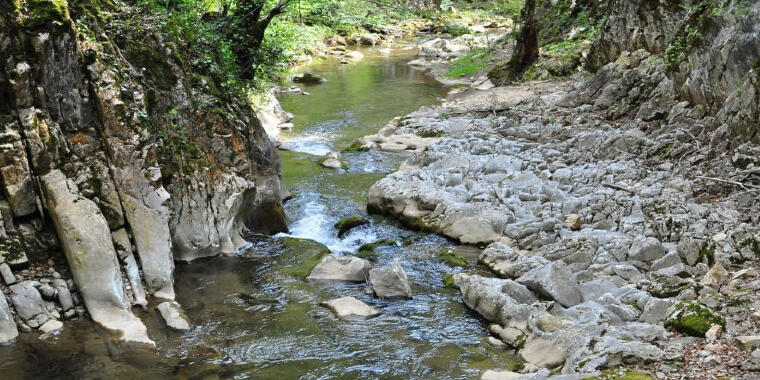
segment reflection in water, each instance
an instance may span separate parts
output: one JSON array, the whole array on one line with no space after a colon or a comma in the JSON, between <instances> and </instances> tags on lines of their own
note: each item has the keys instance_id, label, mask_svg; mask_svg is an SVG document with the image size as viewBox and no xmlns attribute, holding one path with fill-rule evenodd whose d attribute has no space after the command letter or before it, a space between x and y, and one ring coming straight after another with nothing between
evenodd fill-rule
<instances>
[{"instance_id":1,"label":"reflection in water","mask_svg":"<svg viewBox=\"0 0 760 380\"><path fill-rule=\"evenodd\" d=\"M331 60L307 68L329 79L325 84L307 88L313 96L285 95L281 103L296 116L294 131L285 136L299 152L282 152L284 178L295 197L285 205L292 224L290 235L320 242L337 254L353 254L360 245L380 239L393 239L398 245L379 248L375 265L385 265L398 257L406 270L415 295L410 301L383 301L366 294L366 284L305 282L304 277L325 252L323 246L298 239L254 237L251 249L237 257L218 257L176 266L176 294L195 328L183 334L166 330L155 310L139 312L159 348L156 352L133 352L112 356L97 329L89 320L66 322L63 332L43 342L32 334L24 334L15 345L0 348L0 373L2 378L138 378L145 379L190 378L322 379L475 378L481 368L505 367L511 358L480 343L486 326L464 308L456 291L441 288L441 277L455 270L435 258L440 250L451 245L443 238L403 230L381 218L370 218L373 224L361 227L339 239L332 225L340 218L354 214L364 214L368 187L399 164L403 157L381 152L352 153L343 155L350 168L345 171L331 171L320 167L316 156L347 146L353 139L376 131L393 117L406 114L441 97L445 90L405 64L410 56L382 57L369 51L362 62L345 66ZM341 322L318 303L329 299L351 295L382 311L381 316L363 321ZM473 262L478 251L464 246L453 248Z\"/></svg>"}]
</instances>

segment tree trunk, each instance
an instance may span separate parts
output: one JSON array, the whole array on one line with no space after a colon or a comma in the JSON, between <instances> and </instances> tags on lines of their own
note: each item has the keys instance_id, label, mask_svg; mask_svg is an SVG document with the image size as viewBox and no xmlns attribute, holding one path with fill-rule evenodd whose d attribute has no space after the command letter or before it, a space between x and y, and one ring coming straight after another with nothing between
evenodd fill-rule
<instances>
[{"instance_id":1,"label":"tree trunk","mask_svg":"<svg viewBox=\"0 0 760 380\"><path fill-rule=\"evenodd\" d=\"M231 37L233 44L233 51L236 56L237 62L240 67L241 71L240 75L242 79L250 80L254 78L256 58L263 41L266 29L274 18L284 12L290 0L283 1L271 9L265 18L261 19L261 15L264 5L264 1L239 1L228 25L227 32Z\"/></svg>"},{"instance_id":2,"label":"tree trunk","mask_svg":"<svg viewBox=\"0 0 760 380\"><path fill-rule=\"evenodd\" d=\"M515 49L512 57L510 61L510 66L515 74L521 74L538 58L539 52L537 37L535 14L535 0L526 0L521 16L523 21L523 24L518 35Z\"/></svg>"},{"instance_id":3,"label":"tree trunk","mask_svg":"<svg viewBox=\"0 0 760 380\"><path fill-rule=\"evenodd\" d=\"M508 62L498 65L488 73L488 76L494 84L501 86L506 85L519 79L530 65L537 59L539 54L535 15L536 0L526 0L525 4L521 12L522 25L519 32L514 50L511 58Z\"/></svg>"}]
</instances>

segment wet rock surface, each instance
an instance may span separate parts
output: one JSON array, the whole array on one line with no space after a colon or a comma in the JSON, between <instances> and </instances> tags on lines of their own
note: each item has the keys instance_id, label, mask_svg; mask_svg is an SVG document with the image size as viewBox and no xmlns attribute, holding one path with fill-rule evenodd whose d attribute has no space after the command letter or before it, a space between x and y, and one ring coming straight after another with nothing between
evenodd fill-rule
<instances>
[{"instance_id":1,"label":"wet rock surface","mask_svg":"<svg viewBox=\"0 0 760 380\"><path fill-rule=\"evenodd\" d=\"M323 305L331 310L338 317L345 320L372 317L378 315L378 311L361 301L353 297L344 297L324 302Z\"/></svg>"}]
</instances>

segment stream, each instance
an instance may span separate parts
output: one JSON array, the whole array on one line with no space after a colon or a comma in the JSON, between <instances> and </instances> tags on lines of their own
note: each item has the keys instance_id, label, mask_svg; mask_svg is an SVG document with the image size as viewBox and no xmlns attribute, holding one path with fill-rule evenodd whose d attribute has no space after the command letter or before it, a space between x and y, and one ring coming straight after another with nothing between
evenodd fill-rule
<instances>
[{"instance_id":1,"label":"stream","mask_svg":"<svg viewBox=\"0 0 760 380\"><path fill-rule=\"evenodd\" d=\"M294 150L281 152L284 179L293 196L286 204L290 233L273 237L251 236L252 247L236 257L218 257L177 265L175 273L177 298L190 318L193 328L184 334L165 329L156 311L134 311L144 320L158 351L118 352L118 348L110 346L92 322L82 319L66 322L61 333L42 342L36 334L22 334L13 346L0 347L0 372L3 378L130 378L153 379L175 378L336 379L476 379L481 369L511 367L515 359L486 343L487 324L465 308L458 291L442 287L443 275L460 271L437 258L442 250L450 250L475 264L479 249L457 245L435 235L405 230L392 220L377 216L368 216L372 223L353 230L340 239L332 225L341 218L356 214L366 215L366 193L371 184L394 170L406 158L398 153L373 152L343 153L348 170L327 170L318 165L322 155L346 148L353 139L375 132L393 118L437 102L448 90L405 63L415 57L416 50L394 49L391 56L381 56L376 49L363 49L364 60L343 66L338 59L319 60L303 69L327 78L326 84L303 87L312 95L288 94L280 96L284 109L295 114L295 128L281 137ZM397 245L378 247L375 266L385 266L398 259L407 273L415 297L410 300L381 300L367 293L367 285L341 282L307 282L304 277L325 252L323 245L335 254L354 255L362 244L390 238ZM318 303L343 296L354 296L382 312L379 316L365 320L341 321Z\"/></svg>"}]
</instances>

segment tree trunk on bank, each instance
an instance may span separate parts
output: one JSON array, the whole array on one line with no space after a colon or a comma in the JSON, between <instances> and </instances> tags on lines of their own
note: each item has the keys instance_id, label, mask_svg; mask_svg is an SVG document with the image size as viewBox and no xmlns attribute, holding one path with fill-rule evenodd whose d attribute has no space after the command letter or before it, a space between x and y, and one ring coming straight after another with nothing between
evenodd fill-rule
<instances>
[{"instance_id":1,"label":"tree trunk on bank","mask_svg":"<svg viewBox=\"0 0 760 380\"><path fill-rule=\"evenodd\" d=\"M539 53L535 13L536 4L536 0L526 0L525 4L521 12L522 25L519 32L514 50L510 61L499 65L489 72L488 76L495 85L506 85L519 79L530 65L534 63L538 57Z\"/></svg>"}]
</instances>

